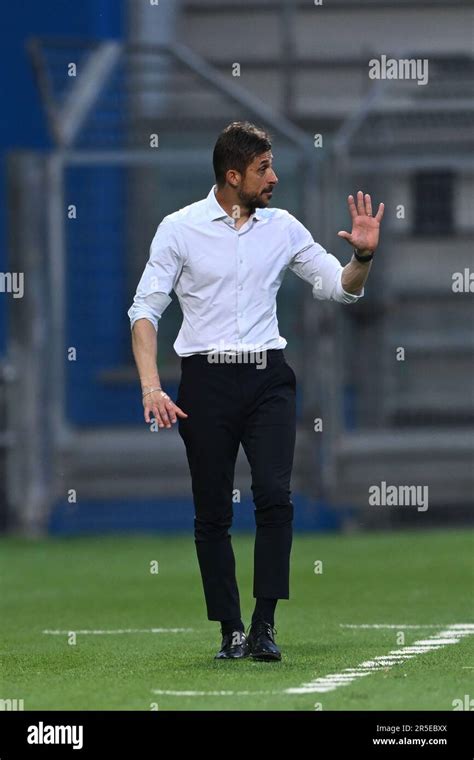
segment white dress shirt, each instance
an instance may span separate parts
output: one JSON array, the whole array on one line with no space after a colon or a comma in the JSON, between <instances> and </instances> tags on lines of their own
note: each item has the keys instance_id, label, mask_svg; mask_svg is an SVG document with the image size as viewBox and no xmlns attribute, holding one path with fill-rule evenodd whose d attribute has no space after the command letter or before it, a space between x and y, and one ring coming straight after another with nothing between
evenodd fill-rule
<instances>
[{"instance_id":1,"label":"white dress shirt","mask_svg":"<svg viewBox=\"0 0 474 760\"><path fill-rule=\"evenodd\" d=\"M166 216L159 225L150 247L150 256L138 285L133 303L128 312L132 329L136 319L147 318L158 331L158 321L171 300L169 294L173 290L177 293L184 319L173 347L179 356L220 351L283 349L288 343L279 333L276 309L276 296L287 268L312 285L313 297L321 300L330 299L343 303L355 302L364 295L364 288L359 295L347 293L341 285L342 266L338 259L313 240L309 231L288 211L276 208L258 208L238 230L234 221L217 202L214 185L207 197Z\"/></svg>"}]
</instances>

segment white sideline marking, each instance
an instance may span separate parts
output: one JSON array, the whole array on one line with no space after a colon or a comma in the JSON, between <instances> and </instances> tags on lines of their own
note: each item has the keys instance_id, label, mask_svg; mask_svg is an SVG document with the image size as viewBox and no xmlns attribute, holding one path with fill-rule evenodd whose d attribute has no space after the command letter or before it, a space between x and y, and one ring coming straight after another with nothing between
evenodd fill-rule
<instances>
[{"instance_id":1,"label":"white sideline marking","mask_svg":"<svg viewBox=\"0 0 474 760\"><path fill-rule=\"evenodd\" d=\"M413 646L409 647L405 647L399 650L392 650L398 654L402 654L413 653L413 657L415 654L424 653L433 650L438 649L443 647L440 646Z\"/></svg>"},{"instance_id":2,"label":"white sideline marking","mask_svg":"<svg viewBox=\"0 0 474 760\"><path fill-rule=\"evenodd\" d=\"M72 629L64 630L43 630L42 634L61 635L67 635L71 633L86 635L96 635L109 634L113 635L118 634L147 633L171 633L194 632L194 629L190 628L153 628L149 629L121 629L99 630L88 629L76 630Z\"/></svg>"},{"instance_id":3,"label":"white sideline marking","mask_svg":"<svg viewBox=\"0 0 474 760\"><path fill-rule=\"evenodd\" d=\"M455 624L427 639L421 639L409 647L392 650L386 655L382 655L361 663L358 667L344 670L340 673L327 675L301 685L300 687L285 689L284 694L300 694L323 693L333 691L339 687L353 682L359 676L369 675L372 671L385 670L412 658L418 654L443 648L460 642L462 636L474 635L474 624ZM378 625L377 628L386 627L402 628L405 626L388 626ZM370 627L368 626L345 626L349 627ZM429 627L427 626L415 626L419 628Z\"/></svg>"},{"instance_id":4,"label":"white sideline marking","mask_svg":"<svg viewBox=\"0 0 474 760\"><path fill-rule=\"evenodd\" d=\"M160 695L181 696L238 696L280 694L283 692L279 691L231 691L230 690L224 691L196 691L186 690L182 691L172 690L165 690L153 689L152 693Z\"/></svg>"},{"instance_id":5,"label":"white sideline marking","mask_svg":"<svg viewBox=\"0 0 474 760\"><path fill-rule=\"evenodd\" d=\"M469 633L474 632L474 624L455 624L446 626L444 622L443 624L425 624L427 625L413 624L340 624L340 627L356 629L394 629L398 630L405 629L419 629L444 628L448 627L452 632L457 634L459 631L454 629L459 629Z\"/></svg>"},{"instance_id":6,"label":"white sideline marking","mask_svg":"<svg viewBox=\"0 0 474 760\"><path fill-rule=\"evenodd\" d=\"M444 645L444 644L459 643L460 639L458 638L435 638L431 639L419 640L418 644L422 646L427 646L431 647L435 644Z\"/></svg>"}]
</instances>

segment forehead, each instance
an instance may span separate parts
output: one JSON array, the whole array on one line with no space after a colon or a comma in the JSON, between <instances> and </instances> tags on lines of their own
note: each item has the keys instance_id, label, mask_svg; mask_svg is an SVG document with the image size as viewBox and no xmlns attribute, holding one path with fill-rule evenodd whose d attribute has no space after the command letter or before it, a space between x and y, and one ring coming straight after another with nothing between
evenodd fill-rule
<instances>
[{"instance_id":1,"label":"forehead","mask_svg":"<svg viewBox=\"0 0 474 760\"><path fill-rule=\"evenodd\" d=\"M256 156L253 160L250 166L254 167L258 167L262 164L266 163L271 164L273 157L271 150L270 150Z\"/></svg>"}]
</instances>

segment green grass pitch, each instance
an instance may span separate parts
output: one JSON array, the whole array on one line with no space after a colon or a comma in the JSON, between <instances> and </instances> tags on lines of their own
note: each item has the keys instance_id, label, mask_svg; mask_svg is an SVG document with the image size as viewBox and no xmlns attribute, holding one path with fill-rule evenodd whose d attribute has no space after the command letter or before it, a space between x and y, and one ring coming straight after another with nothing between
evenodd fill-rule
<instances>
[{"instance_id":1,"label":"green grass pitch","mask_svg":"<svg viewBox=\"0 0 474 760\"><path fill-rule=\"evenodd\" d=\"M351 667L398 647L397 633L405 631L405 646L436 633L436 629L345 628L342 624L443 625L473 622L473 531L437 530L433 531L342 535L295 534L292 552L291 600L279 600L276 618L277 642L282 651L282 662L214 661L220 642L219 624L207 619L192 535L84 537L35 541L7 538L0 540L2 591L2 699L24 699L24 710L316 710L452 710L453 700L474 695L474 635L465 636L459 643L428 652L325 693L285 694L284 690ZM233 536L244 623L248 625L253 607L252 589L253 535L241 534ZM85 634L77 633L75 644L69 643L67 634L43 634L43 630L114 630L188 627L188 632ZM314 573L315 561L322 561L322 572ZM157 694L154 690L192 694Z\"/></svg>"}]
</instances>

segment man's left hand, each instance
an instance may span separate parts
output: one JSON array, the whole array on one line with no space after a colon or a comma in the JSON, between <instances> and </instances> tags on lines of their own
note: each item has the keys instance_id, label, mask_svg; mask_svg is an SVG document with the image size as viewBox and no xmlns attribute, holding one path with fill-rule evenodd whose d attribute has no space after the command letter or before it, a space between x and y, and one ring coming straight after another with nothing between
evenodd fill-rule
<instances>
[{"instance_id":1,"label":"man's left hand","mask_svg":"<svg viewBox=\"0 0 474 760\"><path fill-rule=\"evenodd\" d=\"M379 233L380 225L384 212L384 204L380 203L378 210L375 216L372 215L372 206L370 194L365 194L361 191L357 192L357 207L353 195L348 195L348 205L352 220L352 232L342 231L338 231L338 236L346 239L357 252L363 256L372 253L377 247L379 240Z\"/></svg>"}]
</instances>

